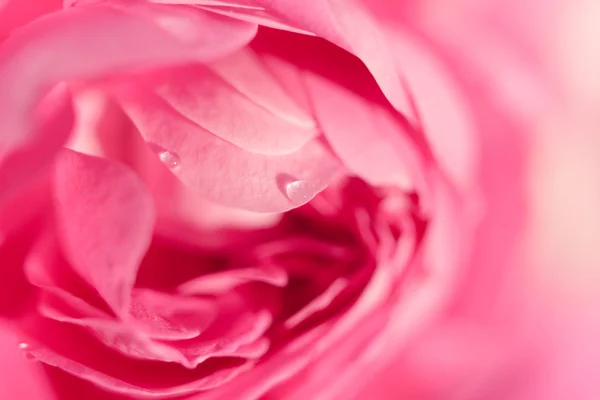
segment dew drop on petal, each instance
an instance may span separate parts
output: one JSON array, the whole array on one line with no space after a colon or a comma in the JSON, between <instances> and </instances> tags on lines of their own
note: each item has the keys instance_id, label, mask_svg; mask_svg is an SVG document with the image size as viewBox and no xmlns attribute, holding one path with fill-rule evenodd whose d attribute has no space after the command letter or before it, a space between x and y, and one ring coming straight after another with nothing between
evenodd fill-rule
<instances>
[{"instance_id":1,"label":"dew drop on petal","mask_svg":"<svg viewBox=\"0 0 600 400\"><path fill-rule=\"evenodd\" d=\"M25 356L27 359L32 361L36 360L35 356L32 355L30 351L31 347L28 343L22 342L18 344L18 346L20 350L21 350L24 352Z\"/></svg>"},{"instance_id":2,"label":"dew drop on petal","mask_svg":"<svg viewBox=\"0 0 600 400\"><path fill-rule=\"evenodd\" d=\"M166 149L154 143L147 143L152 150L158 157L161 162L168 168L172 170L178 168L181 162L178 154L174 152L166 150Z\"/></svg>"},{"instance_id":3,"label":"dew drop on petal","mask_svg":"<svg viewBox=\"0 0 600 400\"><path fill-rule=\"evenodd\" d=\"M286 184L285 188L287 197L292 203L296 205L300 205L304 204L312 199L316 195L315 191L313 187L310 183L301 180L297 180Z\"/></svg>"},{"instance_id":4,"label":"dew drop on petal","mask_svg":"<svg viewBox=\"0 0 600 400\"><path fill-rule=\"evenodd\" d=\"M162 163L170 169L174 169L178 167L180 164L180 159L178 155L176 153L167 151L162 151L164 152L159 153L159 158Z\"/></svg>"}]
</instances>

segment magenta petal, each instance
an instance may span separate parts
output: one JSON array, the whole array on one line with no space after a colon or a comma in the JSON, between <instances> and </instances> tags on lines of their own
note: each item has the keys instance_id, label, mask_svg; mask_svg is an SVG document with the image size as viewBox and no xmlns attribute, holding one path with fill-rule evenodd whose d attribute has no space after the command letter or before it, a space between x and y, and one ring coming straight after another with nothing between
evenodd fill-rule
<instances>
[{"instance_id":1,"label":"magenta petal","mask_svg":"<svg viewBox=\"0 0 600 400\"><path fill-rule=\"evenodd\" d=\"M298 325L315 313L325 309L333 302L338 295L348 287L348 280L344 278L338 278L327 287L324 292L319 295L304 307L285 321L284 326L289 329L291 329Z\"/></svg>"},{"instance_id":2,"label":"magenta petal","mask_svg":"<svg viewBox=\"0 0 600 400\"><path fill-rule=\"evenodd\" d=\"M231 292L218 298L219 314L209 329L204 332L198 337L190 340L174 342L173 346L179 350L194 367L212 357L244 357L258 354L262 355L268 348L268 342L264 340L264 334L271 325L273 318L272 312L264 309L256 309L249 298L248 294ZM279 299L270 299L273 304Z\"/></svg>"},{"instance_id":3,"label":"magenta petal","mask_svg":"<svg viewBox=\"0 0 600 400\"><path fill-rule=\"evenodd\" d=\"M144 92L140 89L133 93L120 94L122 103L144 138L154 146L165 150L161 153L177 158L178 162L176 166L171 162L172 172L188 185L199 191L208 199L223 205L261 212L278 212L291 209L307 202L326 187L339 171L340 166L337 160L322 144L315 140L309 142L297 151L286 155L272 156L251 153L219 138L179 115L162 100L150 93ZM287 189L293 182L298 182L291 193ZM298 193L298 186L303 189Z\"/></svg>"},{"instance_id":4,"label":"magenta petal","mask_svg":"<svg viewBox=\"0 0 600 400\"><path fill-rule=\"evenodd\" d=\"M131 170L124 166L107 160L85 155L65 149L57 161L54 182L58 222L59 235L64 252L75 271L92 284L117 313L121 313L128 307L130 293L136 278L138 267L151 241L155 216L152 200L142 183Z\"/></svg>"},{"instance_id":5,"label":"magenta petal","mask_svg":"<svg viewBox=\"0 0 600 400\"><path fill-rule=\"evenodd\" d=\"M38 104L36 112L29 116L32 140L15 151L2 155L2 148L0 144L0 186L2 190L0 194L0 203L5 201L32 181L37 175L42 173L51 163L56 153L66 141L74 125L74 115L71 95L66 85L58 85Z\"/></svg>"},{"instance_id":6,"label":"magenta petal","mask_svg":"<svg viewBox=\"0 0 600 400\"><path fill-rule=\"evenodd\" d=\"M275 266L266 267L264 266L260 268L245 268L233 269L204 275L187 282L178 287L178 291L185 294L222 294L241 284L252 282L264 282L278 287L282 287L286 285L288 281L287 273L282 269Z\"/></svg>"},{"instance_id":7,"label":"magenta petal","mask_svg":"<svg viewBox=\"0 0 600 400\"><path fill-rule=\"evenodd\" d=\"M133 323L135 327L142 330L154 339L172 340L189 339L197 336L211 324L217 313L217 307L213 301L196 298L189 298L162 293L146 289L134 289L130 314L133 320L128 322Z\"/></svg>"},{"instance_id":8,"label":"magenta petal","mask_svg":"<svg viewBox=\"0 0 600 400\"><path fill-rule=\"evenodd\" d=\"M96 79L131 68L153 68L191 61L211 61L246 44L255 35L255 26L214 15L202 18L201 31L194 23L200 12L196 10L186 12L158 6L151 8L140 8L130 12L102 6L91 6L72 9L37 20L10 37L3 45L0 54L0 119L3 123L0 139L0 154L31 140L30 115L37 102L48 88L61 81ZM193 27L192 32L168 31L173 27ZM144 11L143 16L138 16L135 11ZM222 33L216 37L213 28ZM32 53L36 59L32 63Z\"/></svg>"},{"instance_id":9,"label":"magenta petal","mask_svg":"<svg viewBox=\"0 0 600 400\"><path fill-rule=\"evenodd\" d=\"M4 41L7 35L17 28L23 26L40 17L46 14L59 10L61 7L62 0L0 0L0 41Z\"/></svg>"},{"instance_id":10,"label":"magenta petal","mask_svg":"<svg viewBox=\"0 0 600 400\"><path fill-rule=\"evenodd\" d=\"M82 379L90 381L107 390L133 397L160 397L183 395L213 388L231 380L250 365L247 360L236 360L228 359L210 360L194 369L189 369L175 363L156 362L125 357L109 348L104 344L92 338L85 330L70 324L59 323L48 318L33 317L25 323L24 334L31 338L31 345L28 351L32 358L61 369Z\"/></svg>"},{"instance_id":11,"label":"magenta petal","mask_svg":"<svg viewBox=\"0 0 600 400\"><path fill-rule=\"evenodd\" d=\"M174 343L174 347L180 351L187 359L190 366L195 367L211 358L220 357L239 357L244 358L259 357L265 354L269 347L269 342L263 336L266 330L271 326L272 318L267 311L254 314L248 314L234 316L230 315L226 318L215 321L215 326L199 337L188 341L182 341Z\"/></svg>"},{"instance_id":12,"label":"magenta petal","mask_svg":"<svg viewBox=\"0 0 600 400\"><path fill-rule=\"evenodd\" d=\"M112 315L111 311L95 289L79 276L72 268L64 258L54 231L40 227L41 232L31 247L23 263L23 268L29 283L42 289L44 293L50 297L56 297L70 308L88 317L96 316L105 317ZM40 303L43 303L44 295Z\"/></svg>"},{"instance_id":13,"label":"magenta petal","mask_svg":"<svg viewBox=\"0 0 600 400\"><path fill-rule=\"evenodd\" d=\"M29 400L53 400L58 398L51 388L41 365L37 363L33 363L25 357L23 351L19 349L19 342L4 326L0 326L0 398L8 400L10 399Z\"/></svg>"},{"instance_id":14,"label":"magenta petal","mask_svg":"<svg viewBox=\"0 0 600 400\"><path fill-rule=\"evenodd\" d=\"M96 337L108 349L113 349L130 358L166 362L174 362L186 365L186 361L179 351L166 344L154 341L146 334L130 324L125 323L109 316L95 315L91 313L83 314L79 308L72 307L73 302L65 301L65 297L59 297L47 292L41 299L39 307L40 314L45 317L59 322L83 328L82 334Z\"/></svg>"}]
</instances>

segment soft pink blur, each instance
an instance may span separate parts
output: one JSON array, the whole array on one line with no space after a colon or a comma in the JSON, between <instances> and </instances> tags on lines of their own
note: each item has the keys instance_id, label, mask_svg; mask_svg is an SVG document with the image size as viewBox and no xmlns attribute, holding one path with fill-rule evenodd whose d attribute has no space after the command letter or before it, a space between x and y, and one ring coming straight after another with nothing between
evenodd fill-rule
<instances>
[{"instance_id":1,"label":"soft pink blur","mask_svg":"<svg viewBox=\"0 0 600 400\"><path fill-rule=\"evenodd\" d=\"M600 327L593 305L597 304L600 257L595 245L600 223L596 207L600 198L597 169L600 86L597 34L600 9L593 0L453 1L332 0L310 4L300 0L0 1L0 255L3 277L0 289L0 393L4 399L115 399L184 396L190 399L534 399L599 399L600 352L594 342Z\"/></svg>"}]
</instances>

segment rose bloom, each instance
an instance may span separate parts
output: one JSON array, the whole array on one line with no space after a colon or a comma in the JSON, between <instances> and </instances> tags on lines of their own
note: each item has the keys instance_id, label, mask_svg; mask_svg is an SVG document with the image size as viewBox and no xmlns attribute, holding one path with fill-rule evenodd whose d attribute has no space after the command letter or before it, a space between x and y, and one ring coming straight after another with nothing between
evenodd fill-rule
<instances>
[{"instance_id":1,"label":"rose bloom","mask_svg":"<svg viewBox=\"0 0 600 400\"><path fill-rule=\"evenodd\" d=\"M592 304L598 304L598 179L597 172L599 99L597 34L600 9L593 1L440 1L332 0L328 1L258 0L78 0L4 0L0 2L0 350L0 398L5 399L118 399L141 398L229 399L598 399L600 391L593 372L600 370L600 353L595 342L600 329Z\"/></svg>"}]
</instances>

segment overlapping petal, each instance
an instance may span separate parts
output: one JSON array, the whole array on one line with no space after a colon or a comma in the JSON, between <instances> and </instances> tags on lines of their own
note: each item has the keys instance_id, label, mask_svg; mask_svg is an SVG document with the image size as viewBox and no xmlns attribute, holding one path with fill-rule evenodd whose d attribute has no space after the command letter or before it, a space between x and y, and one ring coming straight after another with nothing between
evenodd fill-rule
<instances>
[{"instance_id":1,"label":"overlapping petal","mask_svg":"<svg viewBox=\"0 0 600 400\"><path fill-rule=\"evenodd\" d=\"M19 348L16 338L3 323L0 329L0 353L2 357L0 361L0 397L7 399L38 400L53 400L57 399L44 372L42 365L30 362Z\"/></svg>"},{"instance_id":2,"label":"overlapping petal","mask_svg":"<svg viewBox=\"0 0 600 400\"><path fill-rule=\"evenodd\" d=\"M96 288L110 306L118 313L128 308L132 288L135 281L138 267L150 243L152 236L155 216L152 201L140 180L124 166L102 159L85 155L65 149L57 161L54 183L59 234L63 250L74 269L85 279Z\"/></svg>"},{"instance_id":3,"label":"overlapping petal","mask_svg":"<svg viewBox=\"0 0 600 400\"><path fill-rule=\"evenodd\" d=\"M139 9L118 8L106 6L91 6L49 15L34 21L11 35L0 47L0 119L3 123L0 135L0 154L6 176L15 173L28 178L43 168L69 135L72 122L65 100L53 98L52 108L61 105L66 109L56 108L49 122L38 118L39 103L49 90L62 81L77 81L103 78L131 69L154 68L190 61L207 62L245 45L255 34L256 26L196 10L182 10L161 6ZM21 165L24 158L28 161L26 169Z\"/></svg>"},{"instance_id":4,"label":"overlapping petal","mask_svg":"<svg viewBox=\"0 0 600 400\"><path fill-rule=\"evenodd\" d=\"M177 158L177 164L169 163L173 173L179 177L184 183L201 192L208 199L224 205L262 212L284 211L298 206L308 201L327 186L340 169L339 163L323 144L316 140L310 141L296 151L283 155L266 155L253 153L228 142L220 138L180 115L163 100L150 92L136 88L132 92L120 93L119 97L126 111L136 125L143 137L162 154ZM287 185L301 180L308 187L309 195L299 200L289 197L286 189Z\"/></svg>"}]
</instances>

